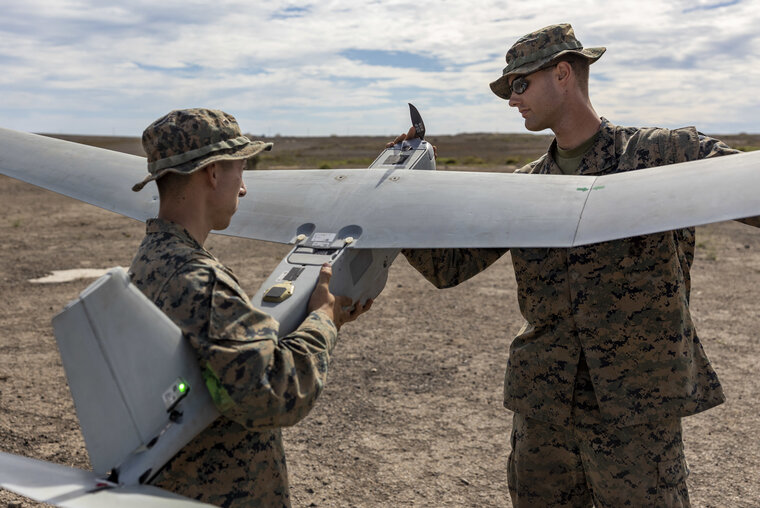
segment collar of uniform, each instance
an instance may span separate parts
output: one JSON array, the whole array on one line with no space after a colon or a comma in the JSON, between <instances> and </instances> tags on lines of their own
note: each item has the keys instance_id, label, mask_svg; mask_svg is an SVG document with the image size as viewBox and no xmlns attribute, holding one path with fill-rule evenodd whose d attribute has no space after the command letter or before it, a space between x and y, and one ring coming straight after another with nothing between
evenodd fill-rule
<instances>
[{"instance_id":1,"label":"collar of uniform","mask_svg":"<svg viewBox=\"0 0 760 508\"><path fill-rule=\"evenodd\" d=\"M156 234L160 233L172 235L178 238L184 243L189 245L196 249L206 252L202 245L194 239L190 233L185 228L178 224L161 218L155 218L146 220L146 234Z\"/></svg>"},{"instance_id":2,"label":"collar of uniform","mask_svg":"<svg viewBox=\"0 0 760 508\"><path fill-rule=\"evenodd\" d=\"M602 116L599 135L595 143L586 153L579 166L577 174L582 175L597 175L609 173L610 168L617 167L617 160L615 146L615 126Z\"/></svg>"},{"instance_id":3,"label":"collar of uniform","mask_svg":"<svg viewBox=\"0 0 760 508\"><path fill-rule=\"evenodd\" d=\"M561 169L555 160L552 154L554 153L557 145L556 138L555 138L550 145L549 149L547 151L543 156L546 162L540 170L539 174L551 174L562 175L563 173Z\"/></svg>"},{"instance_id":4,"label":"collar of uniform","mask_svg":"<svg viewBox=\"0 0 760 508\"><path fill-rule=\"evenodd\" d=\"M602 117L599 133L595 143L591 146L581 161L576 174L581 175L596 175L606 173L610 167L615 167L617 160L615 154L615 126L609 122L606 118ZM541 173L544 174L563 174L552 155L557 143L555 138L552 142L545 156L547 161Z\"/></svg>"}]
</instances>

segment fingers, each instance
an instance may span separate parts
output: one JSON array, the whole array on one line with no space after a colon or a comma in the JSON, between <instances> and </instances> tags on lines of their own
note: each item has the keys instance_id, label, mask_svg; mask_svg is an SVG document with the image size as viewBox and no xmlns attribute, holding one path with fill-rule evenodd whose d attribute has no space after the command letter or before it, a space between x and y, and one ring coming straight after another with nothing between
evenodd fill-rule
<instances>
[{"instance_id":1,"label":"fingers","mask_svg":"<svg viewBox=\"0 0 760 508\"><path fill-rule=\"evenodd\" d=\"M364 313L370 309L372 305L373 301L372 299L369 299L362 305L357 304L352 312L353 313L357 316Z\"/></svg>"},{"instance_id":2,"label":"fingers","mask_svg":"<svg viewBox=\"0 0 760 508\"><path fill-rule=\"evenodd\" d=\"M320 310L324 311L330 319L334 319L334 311L333 309L335 300L329 289L329 284L332 273L330 264L323 264L319 273L316 285L309 300L307 308L309 312Z\"/></svg>"},{"instance_id":3,"label":"fingers","mask_svg":"<svg viewBox=\"0 0 760 508\"><path fill-rule=\"evenodd\" d=\"M363 305L358 302L353 302L350 298L343 296L336 296L335 304L336 312L336 323L339 327L348 322L353 321L371 308L373 301L372 299L367 300Z\"/></svg>"},{"instance_id":4,"label":"fingers","mask_svg":"<svg viewBox=\"0 0 760 508\"><path fill-rule=\"evenodd\" d=\"M401 134L394 139L395 140L386 144L386 148L389 148L396 144L408 139L413 139L416 135L416 130L413 125L406 134Z\"/></svg>"},{"instance_id":5,"label":"fingers","mask_svg":"<svg viewBox=\"0 0 760 508\"><path fill-rule=\"evenodd\" d=\"M318 279L318 284L329 283L332 275L332 269L330 263L324 263L321 268Z\"/></svg>"},{"instance_id":6,"label":"fingers","mask_svg":"<svg viewBox=\"0 0 760 508\"><path fill-rule=\"evenodd\" d=\"M353 309L349 312L349 316L347 321L352 321L358 318L362 314L369 310L372 305L373 300L369 299L363 305L358 302L354 304Z\"/></svg>"},{"instance_id":7,"label":"fingers","mask_svg":"<svg viewBox=\"0 0 760 508\"><path fill-rule=\"evenodd\" d=\"M406 139L406 134L400 134L400 135L396 137L393 141L386 144L386 148L390 148L394 145L399 143Z\"/></svg>"},{"instance_id":8,"label":"fingers","mask_svg":"<svg viewBox=\"0 0 760 508\"><path fill-rule=\"evenodd\" d=\"M358 302L354 302L348 297L341 295L335 295L330 292L329 284L332 274L332 269L330 264L324 263L320 270L316 286L310 298L308 306L309 312L316 311L322 311L328 318L332 320L338 329L347 322L353 321L360 315L369 310L372 304L372 300L367 300L363 305Z\"/></svg>"},{"instance_id":9,"label":"fingers","mask_svg":"<svg viewBox=\"0 0 760 508\"><path fill-rule=\"evenodd\" d=\"M341 295L335 295L336 306L338 306L342 309L346 309L346 313L350 309L354 308L355 306L351 299L345 296Z\"/></svg>"}]
</instances>

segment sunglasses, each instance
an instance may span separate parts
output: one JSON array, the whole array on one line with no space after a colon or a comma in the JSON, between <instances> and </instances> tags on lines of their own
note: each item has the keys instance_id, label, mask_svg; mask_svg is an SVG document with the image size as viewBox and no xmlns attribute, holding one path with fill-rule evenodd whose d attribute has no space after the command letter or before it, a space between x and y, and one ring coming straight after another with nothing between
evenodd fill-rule
<instances>
[{"instance_id":1,"label":"sunglasses","mask_svg":"<svg viewBox=\"0 0 760 508\"><path fill-rule=\"evenodd\" d=\"M557 65L556 63L537 70L528 75L515 78L509 86L512 93L520 95L526 91L528 87L529 83L527 77L540 71L555 67Z\"/></svg>"},{"instance_id":2,"label":"sunglasses","mask_svg":"<svg viewBox=\"0 0 760 508\"><path fill-rule=\"evenodd\" d=\"M525 92L529 84L525 76L519 76L513 80L510 86L511 93L519 95Z\"/></svg>"}]
</instances>

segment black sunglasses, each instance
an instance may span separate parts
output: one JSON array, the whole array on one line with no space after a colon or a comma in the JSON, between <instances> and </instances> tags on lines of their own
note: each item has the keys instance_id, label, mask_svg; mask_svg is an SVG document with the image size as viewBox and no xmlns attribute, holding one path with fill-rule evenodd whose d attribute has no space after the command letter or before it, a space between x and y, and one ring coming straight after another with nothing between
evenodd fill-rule
<instances>
[{"instance_id":1,"label":"black sunglasses","mask_svg":"<svg viewBox=\"0 0 760 508\"><path fill-rule=\"evenodd\" d=\"M554 67L559 63L555 63L539 69L535 71L528 75L516 77L509 86L512 93L519 95L525 92L529 84L527 77L543 70Z\"/></svg>"},{"instance_id":2,"label":"black sunglasses","mask_svg":"<svg viewBox=\"0 0 760 508\"><path fill-rule=\"evenodd\" d=\"M525 92L529 84L525 76L519 76L513 80L513 81L510 85L511 94L512 93L519 95Z\"/></svg>"}]
</instances>

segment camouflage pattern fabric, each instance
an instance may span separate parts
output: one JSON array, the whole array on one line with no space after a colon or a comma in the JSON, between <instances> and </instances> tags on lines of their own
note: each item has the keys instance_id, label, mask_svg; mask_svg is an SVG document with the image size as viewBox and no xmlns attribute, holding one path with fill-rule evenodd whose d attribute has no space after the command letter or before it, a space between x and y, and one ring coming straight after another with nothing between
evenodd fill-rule
<instances>
[{"instance_id":1,"label":"camouflage pattern fabric","mask_svg":"<svg viewBox=\"0 0 760 508\"><path fill-rule=\"evenodd\" d=\"M570 24L558 24L548 26L526 35L517 40L507 52L505 57L507 65L503 70L502 76L490 84L491 90L499 97L509 101L511 94L511 88L508 82L510 76L517 75L528 75L550 65L566 55L572 54L586 58L591 65L595 62L607 51L605 47L585 48L575 36L574 31Z\"/></svg>"},{"instance_id":2,"label":"camouflage pattern fabric","mask_svg":"<svg viewBox=\"0 0 760 508\"><path fill-rule=\"evenodd\" d=\"M511 345L504 387L504 406L515 411L508 481L514 506L646 506L690 506L685 482L688 472L683 454L680 419L724 402L721 386L700 344L689 313L690 271L695 251L695 228L689 228L566 249L512 249L511 254L518 286L518 304L526 322ZM692 128L673 130L616 127L603 118L599 136L579 164L578 174L599 175L734 153L725 143L703 136ZM456 285L493 263L506 249L403 250L410 263L438 288ZM517 172L540 174L562 174L551 155L556 141L545 155ZM741 220L760 227L760 217Z\"/></svg>"},{"instance_id":3,"label":"camouflage pattern fabric","mask_svg":"<svg viewBox=\"0 0 760 508\"><path fill-rule=\"evenodd\" d=\"M526 322L511 345L504 389L504 406L527 417L564 426L571 423L573 390L581 352L585 354L602 417L610 424L624 426L690 415L724 402L721 386L699 342L689 313L690 269L694 256L694 228L690 228L565 249L512 249L512 259L518 286L518 303ZM653 128L639 129L617 127L603 119L598 139L584 156L577 173L595 176L737 152L721 142L702 136L693 128L670 130ZM460 282L492 262L499 253L492 249L404 250L411 264L435 285L443 288ZM548 153L517 172L541 174L562 174L550 155L552 147Z\"/></svg>"},{"instance_id":4,"label":"camouflage pattern fabric","mask_svg":"<svg viewBox=\"0 0 760 508\"><path fill-rule=\"evenodd\" d=\"M686 482L688 468L684 457L680 419L676 418L623 427L609 426L600 415L588 369L583 363L578 375L572 408L572 423L568 426L560 426L525 417L519 413L514 414L511 441L512 448L508 462L509 488L513 506L517 508L530 508L539 506L576 507L616 508L623 506L689 507L689 500Z\"/></svg>"},{"instance_id":5,"label":"camouflage pattern fabric","mask_svg":"<svg viewBox=\"0 0 760 508\"><path fill-rule=\"evenodd\" d=\"M250 159L262 151L271 149L274 144L254 141L243 135L235 117L222 111L200 108L192 109L174 110L155 121L144 130L142 137L143 148L147 155L147 166L149 174L145 179L131 187L134 192L140 191L148 182L157 179L169 172L184 174L190 174L216 161ZM253 169L248 164L246 169Z\"/></svg>"},{"instance_id":6,"label":"camouflage pattern fabric","mask_svg":"<svg viewBox=\"0 0 760 508\"><path fill-rule=\"evenodd\" d=\"M295 424L308 413L324 386L330 357L337 340L336 326L321 312L311 313L297 330L278 341L278 323L270 316L254 308L232 272L207 251L181 226L161 219L147 221L146 235L130 267L131 281L179 326L196 351L207 386L222 415L177 454L150 483L171 491L212 504L231 507L290 506L288 480L280 427Z\"/></svg>"},{"instance_id":7,"label":"camouflage pattern fabric","mask_svg":"<svg viewBox=\"0 0 760 508\"><path fill-rule=\"evenodd\" d=\"M509 249L491 248L468 248L450 249L440 248L438 249L402 249L402 252L413 267L419 271L423 276L438 288L446 288L453 287L483 271L501 257Z\"/></svg>"}]
</instances>

